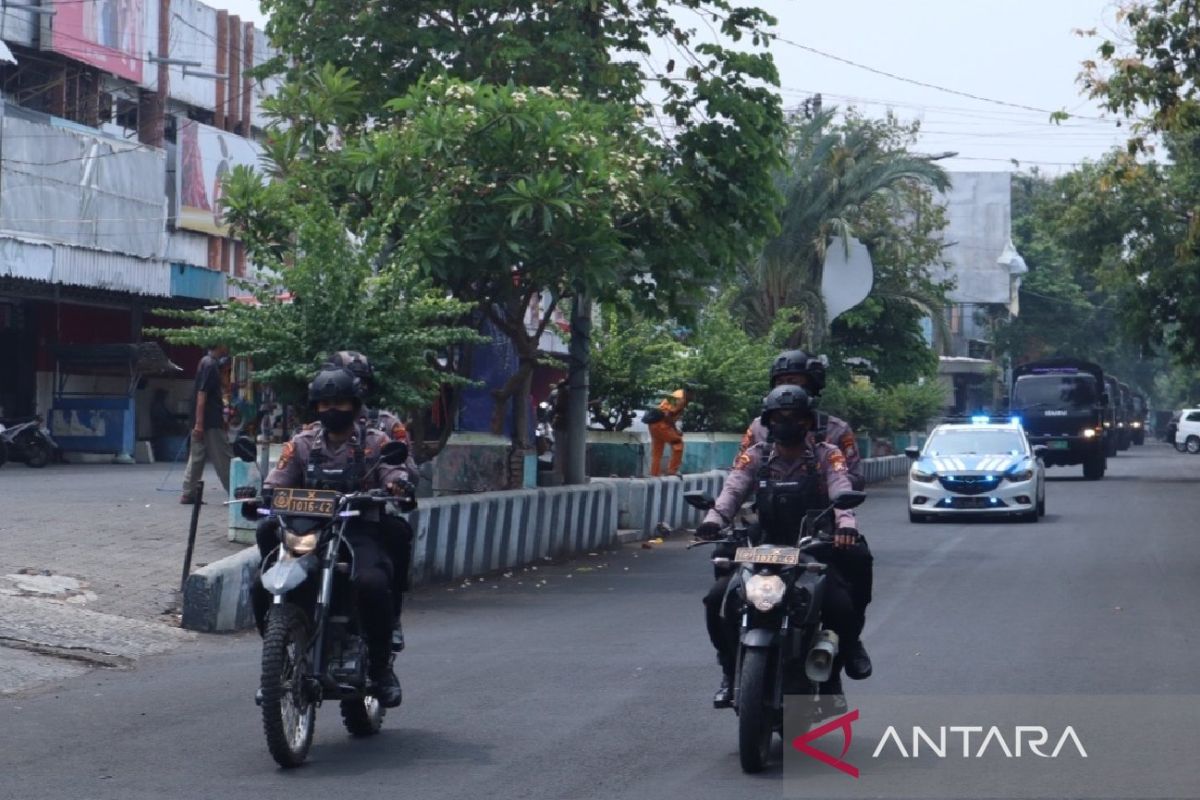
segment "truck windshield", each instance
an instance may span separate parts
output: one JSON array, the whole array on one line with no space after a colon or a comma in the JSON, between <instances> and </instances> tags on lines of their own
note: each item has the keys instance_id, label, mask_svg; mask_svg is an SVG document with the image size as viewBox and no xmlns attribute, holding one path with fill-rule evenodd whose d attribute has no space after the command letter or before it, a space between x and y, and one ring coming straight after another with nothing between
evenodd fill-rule
<instances>
[{"instance_id":1,"label":"truck windshield","mask_svg":"<svg viewBox=\"0 0 1200 800\"><path fill-rule=\"evenodd\" d=\"M1013 391L1012 406L1014 410L1035 407L1070 409L1081 409L1093 406L1097 401L1096 381L1091 375L1036 375L1019 377Z\"/></svg>"}]
</instances>

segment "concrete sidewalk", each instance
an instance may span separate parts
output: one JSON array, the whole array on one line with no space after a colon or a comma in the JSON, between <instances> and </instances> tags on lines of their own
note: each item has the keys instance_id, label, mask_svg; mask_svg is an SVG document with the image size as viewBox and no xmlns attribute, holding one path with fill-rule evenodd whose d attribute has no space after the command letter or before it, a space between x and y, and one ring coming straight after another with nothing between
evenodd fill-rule
<instances>
[{"instance_id":1,"label":"concrete sidewalk","mask_svg":"<svg viewBox=\"0 0 1200 800\"><path fill-rule=\"evenodd\" d=\"M178 610L178 591L192 507L179 504L182 465L52 465L40 470L9 462L0 471L0 594L37 595L35 577L45 577L42 573L76 579L80 585L58 594L90 610L144 620L157 619ZM210 466L205 475L206 504L202 508L192 568L240 551L241 546L227 541L226 495ZM42 581L54 589L71 582Z\"/></svg>"}]
</instances>

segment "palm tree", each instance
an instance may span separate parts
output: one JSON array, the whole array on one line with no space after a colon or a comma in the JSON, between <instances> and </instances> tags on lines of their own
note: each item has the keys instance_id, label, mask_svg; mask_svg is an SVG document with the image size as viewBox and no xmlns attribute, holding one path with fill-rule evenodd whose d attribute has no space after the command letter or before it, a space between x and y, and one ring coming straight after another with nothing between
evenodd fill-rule
<instances>
[{"instance_id":1,"label":"palm tree","mask_svg":"<svg viewBox=\"0 0 1200 800\"><path fill-rule=\"evenodd\" d=\"M896 197L902 188L915 183L944 191L950 185L946 172L927 158L911 155L898 141L895 121L873 122L854 117L842 125L833 125L836 109L828 109L800 122L794 130L787 169L776 177L776 185L783 199L780 234L766 244L759 256L741 267L738 305L745 317L747 327L756 334L765 335L782 309L799 308L804 318L795 336L810 346L819 346L827 330L821 286L827 248L835 235L847 242L855 233L855 220L869 201Z\"/></svg>"}]
</instances>

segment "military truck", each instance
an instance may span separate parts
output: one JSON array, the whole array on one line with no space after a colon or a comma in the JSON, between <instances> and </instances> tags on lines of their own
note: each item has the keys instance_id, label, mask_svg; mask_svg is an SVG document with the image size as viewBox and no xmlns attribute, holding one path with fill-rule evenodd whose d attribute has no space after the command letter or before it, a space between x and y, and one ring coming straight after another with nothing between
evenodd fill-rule
<instances>
[{"instance_id":1,"label":"military truck","mask_svg":"<svg viewBox=\"0 0 1200 800\"><path fill-rule=\"evenodd\" d=\"M1082 465L1084 477L1089 480L1101 479L1106 472L1108 439L1105 424L1109 411L1110 401L1102 368L1094 363L1072 358L1057 358L1026 363L1014 368L1010 400L1010 413L1020 419L1032 446L1041 445L1047 447L1042 459L1046 466Z\"/></svg>"}]
</instances>

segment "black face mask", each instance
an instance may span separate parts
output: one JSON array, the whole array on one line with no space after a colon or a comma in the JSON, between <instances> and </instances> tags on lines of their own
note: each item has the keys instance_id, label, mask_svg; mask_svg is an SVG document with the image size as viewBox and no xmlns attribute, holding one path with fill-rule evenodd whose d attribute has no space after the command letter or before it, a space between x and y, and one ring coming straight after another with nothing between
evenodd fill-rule
<instances>
[{"instance_id":1,"label":"black face mask","mask_svg":"<svg viewBox=\"0 0 1200 800\"><path fill-rule=\"evenodd\" d=\"M769 427L770 434L773 441L788 446L799 444L804 440L806 433L806 427L801 420L794 419L784 419L776 421L772 421Z\"/></svg>"},{"instance_id":2,"label":"black face mask","mask_svg":"<svg viewBox=\"0 0 1200 800\"><path fill-rule=\"evenodd\" d=\"M341 433L346 431L353 425L355 418L355 412L352 410L330 409L318 413L318 418L324 428L335 433Z\"/></svg>"}]
</instances>

